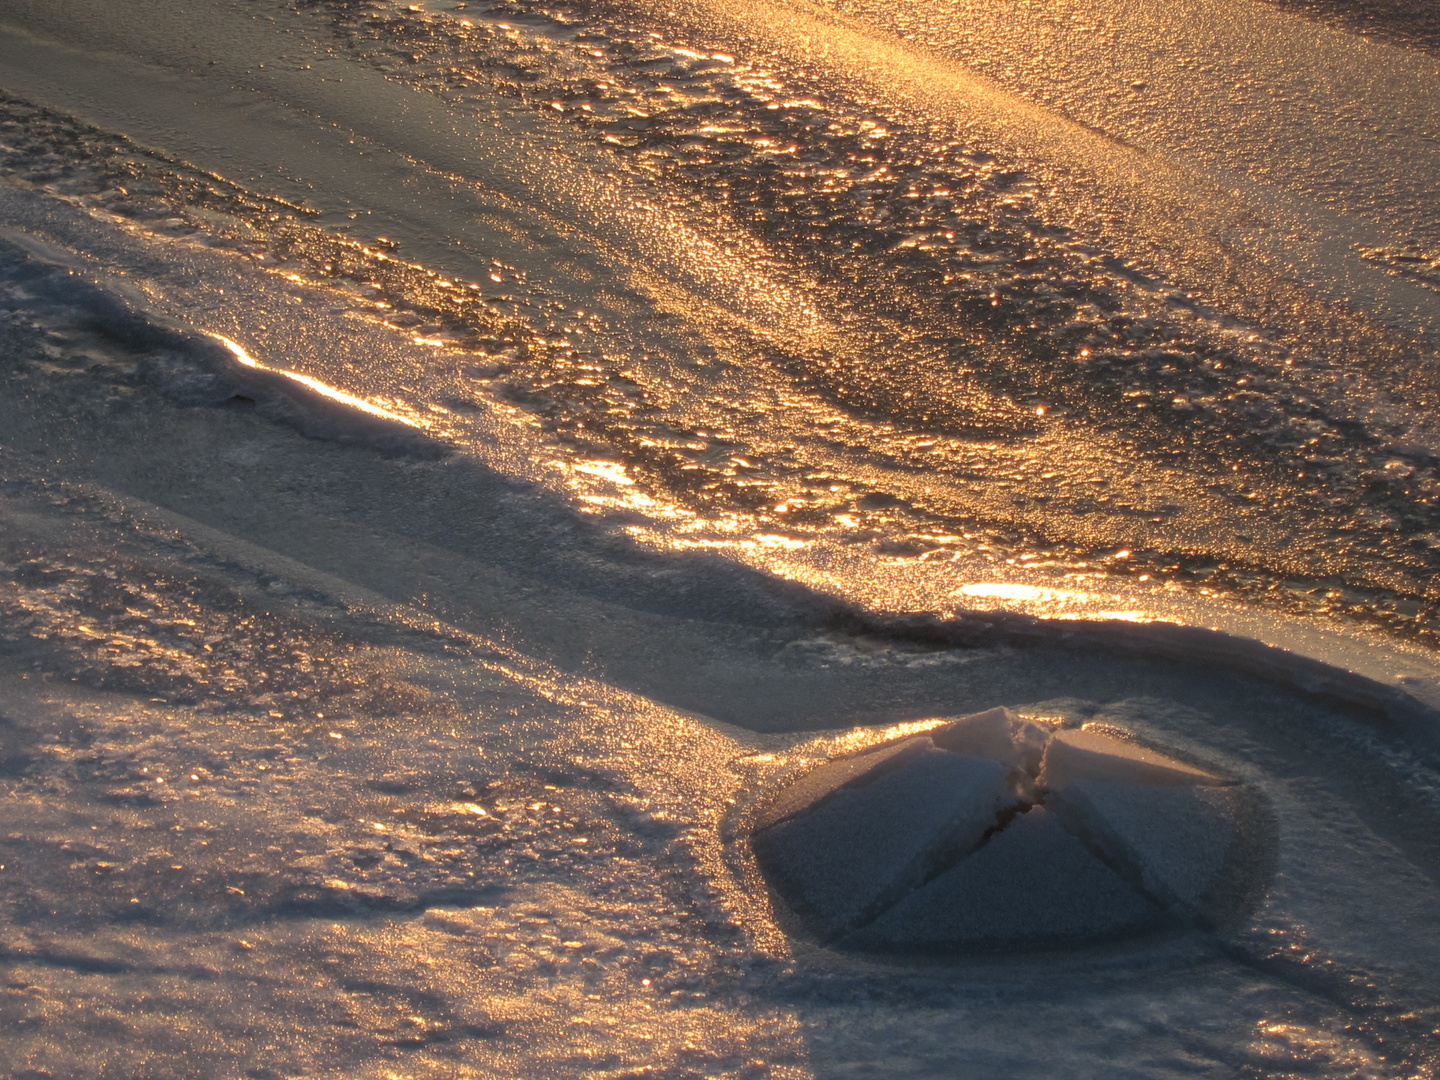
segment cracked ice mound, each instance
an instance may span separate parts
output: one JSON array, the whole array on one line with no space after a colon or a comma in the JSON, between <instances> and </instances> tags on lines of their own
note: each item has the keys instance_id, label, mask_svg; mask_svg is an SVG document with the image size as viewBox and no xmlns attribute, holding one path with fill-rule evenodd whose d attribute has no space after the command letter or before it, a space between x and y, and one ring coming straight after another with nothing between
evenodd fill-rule
<instances>
[{"instance_id":1,"label":"cracked ice mound","mask_svg":"<svg viewBox=\"0 0 1440 1080\"><path fill-rule=\"evenodd\" d=\"M1181 928L1223 929L1251 910L1267 880L1265 806L1254 790L1137 744L1111 726L1058 729L1023 719L1005 709L993 709L823 764L777 793L757 816L751 839L758 863L781 901L819 942L844 950L935 955L1071 947Z\"/></svg>"}]
</instances>

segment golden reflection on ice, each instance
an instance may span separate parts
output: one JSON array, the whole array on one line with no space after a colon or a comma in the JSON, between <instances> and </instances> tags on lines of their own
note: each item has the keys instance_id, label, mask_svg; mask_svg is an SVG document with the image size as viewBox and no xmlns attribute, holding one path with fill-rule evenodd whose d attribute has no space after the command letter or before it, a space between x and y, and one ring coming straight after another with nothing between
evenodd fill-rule
<instances>
[{"instance_id":1,"label":"golden reflection on ice","mask_svg":"<svg viewBox=\"0 0 1440 1080\"><path fill-rule=\"evenodd\" d=\"M809 541L797 538L776 534L762 533L745 542L749 546L792 550L801 549L809 546Z\"/></svg>"},{"instance_id":2,"label":"golden reflection on ice","mask_svg":"<svg viewBox=\"0 0 1440 1080\"><path fill-rule=\"evenodd\" d=\"M620 485L632 485L636 482L629 476L623 463L604 460L586 460L573 463L570 467L576 472L600 477Z\"/></svg>"},{"instance_id":3,"label":"golden reflection on ice","mask_svg":"<svg viewBox=\"0 0 1440 1080\"><path fill-rule=\"evenodd\" d=\"M1082 612L1086 618L1105 620L1119 620L1138 623L1153 621L1156 617L1155 612L1134 608L1096 608L1097 604L1116 600L1115 596L1102 596L1084 591L1011 582L983 582L964 585L951 595L971 600L992 600L1015 606L1026 613L1040 617L1073 617Z\"/></svg>"},{"instance_id":4,"label":"golden reflection on ice","mask_svg":"<svg viewBox=\"0 0 1440 1080\"><path fill-rule=\"evenodd\" d=\"M1084 603L1092 599L1091 594L1073 590L1016 583L989 582L968 584L956 590L955 595L978 599L990 599L1062 606Z\"/></svg>"},{"instance_id":5,"label":"golden reflection on ice","mask_svg":"<svg viewBox=\"0 0 1440 1080\"><path fill-rule=\"evenodd\" d=\"M1262 1020L1256 1026L1256 1033L1249 1049L1250 1056L1269 1065L1273 1075L1292 1075L1315 1074L1358 1076L1385 1076L1385 1058L1346 1033L1288 1020Z\"/></svg>"},{"instance_id":6,"label":"golden reflection on ice","mask_svg":"<svg viewBox=\"0 0 1440 1080\"><path fill-rule=\"evenodd\" d=\"M602 459L587 459L572 461L553 459L547 464L558 471L580 505L582 512L597 514L611 512L642 511L657 522L693 516L688 511L667 502L663 502L640 490L623 463ZM612 485L616 490L604 490L605 485ZM642 530L648 536L650 530Z\"/></svg>"},{"instance_id":7,"label":"golden reflection on ice","mask_svg":"<svg viewBox=\"0 0 1440 1080\"><path fill-rule=\"evenodd\" d=\"M244 366L281 375L343 405L354 408L374 416L417 428L424 428L423 424L416 420L391 411L365 399L350 394L329 385L313 377L289 370L270 367L253 358L239 343L219 333L207 332L211 337L220 342L232 353L237 361Z\"/></svg>"}]
</instances>

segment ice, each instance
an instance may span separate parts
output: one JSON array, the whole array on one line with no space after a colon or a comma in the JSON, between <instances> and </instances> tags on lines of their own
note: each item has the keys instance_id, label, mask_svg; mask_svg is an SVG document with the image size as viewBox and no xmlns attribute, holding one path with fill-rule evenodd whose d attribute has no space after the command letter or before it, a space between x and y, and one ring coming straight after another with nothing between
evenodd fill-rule
<instances>
[{"instance_id":1,"label":"ice","mask_svg":"<svg viewBox=\"0 0 1440 1080\"><path fill-rule=\"evenodd\" d=\"M1039 947L1105 938L1140 931L1160 923L1162 911L1139 894L1062 828L1056 817L1039 806L1020 817L978 851L906 897L869 925L846 937L841 944L857 949L936 952Z\"/></svg>"},{"instance_id":2,"label":"ice","mask_svg":"<svg viewBox=\"0 0 1440 1080\"><path fill-rule=\"evenodd\" d=\"M873 916L874 924L843 939L839 946L868 950L961 949L1043 945L1101 939L1149 927L1160 909L1212 927L1247 909L1265 872L1262 814L1246 814L1253 797L1203 771L1102 731L1081 729L1055 733L1002 707L954 720L923 737L897 741L820 767L781 793L762 815L755 850L781 891L824 939ZM1017 794L1010 799L982 798L988 789L967 777L958 786L971 801L960 818L941 789L959 762L984 763ZM905 896L927 871L935 880ZM1044 767L1038 791L1027 781Z\"/></svg>"},{"instance_id":3,"label":"ice","mask_svg":"<svg viewBox=\"0 0 1440 1080\"><path fill-rule=\"evenodd\" d=\"M1045 750L1040 777L1041 786L1053 792L1063 791L1070 783L1080 780L1094 780L1159 785L1206 784L1223 783L1218 777L1135 744L1092 730L1062 730L1051 739Z\"/></svg>"},{"instance_id":4,"label":"ice","mask_svg":"<svg viewBox=\"0 0 1440 1080\"><path fill-rule=\"evenodd\" d=\"M865 786L841 790L808 813L789 818L754 835L756 856L779 890L818 935L824 940L862 923L909 888L917 886L940 857L972 848L995 823L999 811L1013 801L1007 782L1008 769L996 762L956 754L930 747Z\"/></svg>"},{"instance_id":5,"label":"ice","mask_svg":"<svg viewBox=\"0 0 1440 1080\"><path fill-rule=\"evenodd\" d=\"M936 746L956 752L997 761L1033 775L1037 772L1050 731L1042 725L1023 719L1004 707L999 707L961 718L928 733Z\"/></svg>"},{"instance_id":6,"label":"ice","mask_svg":"<svg viewBox=\"0 0 1440 1080\"><path fill-rule=\"evenodd\" d=\"M1268 684L1281 648L1429 679L1434 566L1436 249L1433 61L1334 36L1255 0L1079 5L1058 33L999 4L842 0L844 26L775 4L478 5L50 0L5 8L0 36L0 525L0 1073L19 1077L454 1076L1007 1077L1434 1074L1440 783L1407 732L1324 701L1342 682ZM827 844L906 952L1063 947L1143 931L1167 903L1212 926L991 968L915 974L793 943L753 871L750 806L769 837L836 814ZM1052 790L1030 791L1049 731L1103 714L1246 784L1171 781L1187 767L1062 734L1049 761ZM1079 87L1067 119L1046 93L1007 97L936 61L938 48L974 72L1035 33L1054 39L998 81ZM1334 150L1356 88L1398 149L1371 182L1316 188L1305 176L1355 177L1376 155ZM1050 805L1014 816L922 773L947 755ZM820 766L766 806L796 765L924 716L934 734ZM1083 700L1048 729L975 710L1060 696ZM1212 69L1150 49L1199 23ZM1236 104L1190 123L1177 103L1188 81ZM1266 640L1228 651L1199 626ZM263 368L213 350L223 333ZM944 30L979 19L970 45ZM899 888L915 864L931 884Z\"/></svg>"},{"instance_id":7,"label":"ice","mask_svg":"<svg viewBox=\"0 0 1440 1080\"><path fill-rule=\"evenodd\" d=\"M1188 916L1212 923L1240 899L1230 894L1250 884L1246 866L1231 866L1244 826L1242 797L1239 789L1192 784L1156 786L1093 780L1074 780L1049 803L1061 821L1100 848L1155 900Z\"/></svg>"},{"instance_id":8,"label":"ice","mask_svg":"<svg viewBox=\"0 0 1440 1080\"><path fill-rule=\"evenodd\" d=\"M765 829L812 807L847 785L875 778L874 774L888 767L897 767L917 754L934 747L931 740L926 735L880 745L857 754L832 760L808 772L796 782L782 789L762 811L755 824L756 831Z\"/></svg>"}]
</instances>

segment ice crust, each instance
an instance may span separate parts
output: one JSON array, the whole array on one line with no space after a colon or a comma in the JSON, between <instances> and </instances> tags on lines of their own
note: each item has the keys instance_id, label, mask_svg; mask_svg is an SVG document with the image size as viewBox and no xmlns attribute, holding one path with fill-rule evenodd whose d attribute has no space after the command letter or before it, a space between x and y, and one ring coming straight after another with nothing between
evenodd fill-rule
<instances>
[{"instance_id":1,"label":"ice crust","mask_svg":"<svg viewBox=\"0 0 1440 1080\"><path fill-rule=\"evenodd\" d=\"M847 785L875 778L887 767L897 767L912 757L934 747L929 737L920 736L883 745L851 756L835 759L807 773L797 782L782 790L767 807L757 822L756 829L767 828L814 806Z\"/></svg>"},{"instance_id":2,"label":"ice crust","mask_svg":"<svg viewBox=\"0 0 1440 1080\"><path fill-rule=\"evenodd\" d=\"M1051 791L1061 791L1074 780L1094 780L1164 785L1221 783L1220 778L1135 744L1094 730L1062 730L1050 740L1045 749L1040 776L1040 783Z\"/></svg>"},{"instance_id":3,"label":"ice crust","mask_svg":"<svg viewBox=\"0 0 1440 1080\"><path fill-rule=\"evenodd\" d=\"M1001 707L940 724L922 736L902 739L822 765L776 795L757 817L753 848L782 897L821 940L860 951L959 952L1050 947L1140 933L1170 919L1214 927L1239 908L1257 878L1239 855L1247 826L1244 792L1217 776L1101 730L1047 728Z\"/></svg>"},{"instance_id":4,"label":"ice crust","mask_svg":"<svg viewBox=\"0 0 1440 1080\"><path fill-rule=\"evenodd\" d=\"M935 860L950 850L972 848L993 825L998 812L1014 801L1007 783L1007 770L999 763L938 750L923 740L921 752L866 785L838 792L809 813L785 820L757 835L755 847L762 864L818 934L826 939L857 926L905 891L921 883Z\"/></svg>"},{"instance_id":5,"label":"ice crust","mask_svg":"<svg viewBox=\"0 0 1440 1080\"><path fill-rule=\"evenodd\" d=\"M1041 806L1021 816L980 850L904 898L869 925L847 938L844 944L861 950L932 951L1035 947L1106 938L1150 928L1161 922L1162 912L1092 854Z\"/></svg>"},{"instance_id":6,"label":"ice crust","mask_svg":"<svg viewBox=\"0 0 1440 1080\"><path fill-rule=\"evenodd\" d=\"M928 733L936 746L959 753L998 761L1014 769L1021 769L1033 775L1038 769L1050 732L1042 725L1020 718L1006 708L999 707L958 719Z\"/></svg>"},{"instance_id":7,"label":"ice crust","mask_svg":"<svg viewBox=\"0 0 1440 1080\"><path fill-rule=\"evenodd\" d=\"M1124 867L1148 896L1191 917L1209 920L1242 828L1240 797L1233 788L1195 785L1159 786L1087 780L1073 782L1051 802L1057 816L1075 832L1088 837L1118 864Z\"/></svg>"}]
</instances>

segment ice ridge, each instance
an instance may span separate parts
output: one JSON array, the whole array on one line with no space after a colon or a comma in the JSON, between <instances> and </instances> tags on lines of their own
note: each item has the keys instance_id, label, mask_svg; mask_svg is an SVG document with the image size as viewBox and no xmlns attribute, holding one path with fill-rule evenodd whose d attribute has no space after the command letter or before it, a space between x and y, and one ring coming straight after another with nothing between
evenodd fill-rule
<instances>
[{"instance_id":1,"label":"ice ridge","mask_svg":"<svg viewBox=\"0 0 1440 1080\"><path fill-rule=\"evenodd\" d=\"M60 317L84 327L137 356L135 374L183 405L202 407L254 407L263 417L295 428L309 438L367 447L390 455L435 460L448 455L449 447L412 424L336 392L327 393L317 381L253 361L242 362L236 348L223 337L182 323L146 306L121 285L93 280L82 266L27 234L7 229L0 236L0 282L23 295L25 306L42 318Z\"/></svg>"}]
</instances>

